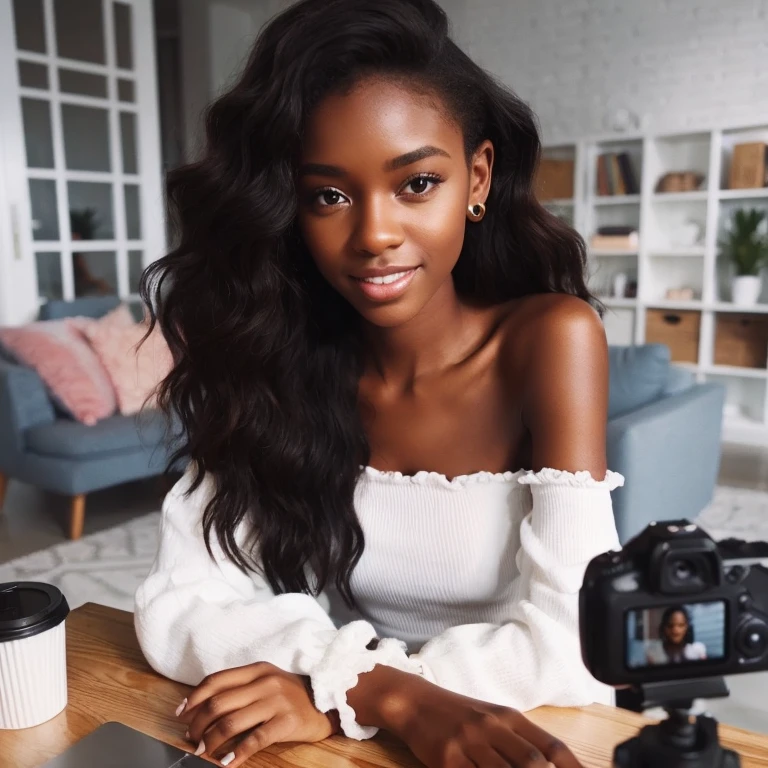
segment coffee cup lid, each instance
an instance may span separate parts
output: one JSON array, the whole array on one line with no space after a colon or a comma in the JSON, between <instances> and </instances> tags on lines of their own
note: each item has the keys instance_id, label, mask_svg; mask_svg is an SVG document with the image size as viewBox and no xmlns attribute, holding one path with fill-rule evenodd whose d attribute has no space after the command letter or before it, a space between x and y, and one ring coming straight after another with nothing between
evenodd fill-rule
<instances>
[{"instance_id":1,"label":"coffee cup lid","mask_svg":"<svg viewBox=\"0 0 768 768\"><path fill-rule=\"evenodd\" d=\"M65 598L58 588L50 584L38 582L9 582L0 584L0 642L11 641L34 636L57 626L65 620L69 612L69 607Z\"/></svg>"}]
</instances>

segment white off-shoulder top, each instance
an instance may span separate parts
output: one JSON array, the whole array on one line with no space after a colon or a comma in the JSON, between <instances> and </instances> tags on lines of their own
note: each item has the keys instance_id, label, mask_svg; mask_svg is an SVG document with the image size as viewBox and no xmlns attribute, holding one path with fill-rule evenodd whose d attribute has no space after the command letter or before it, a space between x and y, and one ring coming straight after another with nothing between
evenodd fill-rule
<instances>
[{"instance_id":1,"label":"white off-shoulder top","mask_svg":"<svg viewBox=\"0 0 768 768\"><path fill-rule=\"evenodd\" d=\"M200 521L212 491L210 478L188 497L189 471L168 494L163 506L159 550L151 572L136 594L135 625L141 648L152 667L169 678L192 685L213 672L262 660L310 678L317 707L322 711L338 710L344 734L359 739L371 737L377 729L359 725L345 697L360 675L380 663L398 668L465 695L525 711L541 705L573 706L612 701L612 691L593 679L582 663L578 631L578 594L589 559L619 546L609 492L624 483L620 475L610 472L599 482L587 472L570 473L546 468L539 472L479 473L450 479L427 471L411 476L365 468L359 480L354 501L367 545L350 583L359 609L350 612L334 589L317 599L303 594L275 595L259 574L245 574L225 558L212 536L214 560L206 552ZM375 651L365 648L375 636L382 639ZM244 542L249 532L241 527L237 539Z\"/></svg>"}]
</instances>

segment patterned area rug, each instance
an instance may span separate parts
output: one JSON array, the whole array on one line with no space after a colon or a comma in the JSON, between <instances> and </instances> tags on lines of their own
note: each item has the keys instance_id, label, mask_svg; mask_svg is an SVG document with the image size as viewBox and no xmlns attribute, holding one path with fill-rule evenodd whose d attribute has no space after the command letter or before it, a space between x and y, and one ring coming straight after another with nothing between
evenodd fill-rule
<instances>
[{"instance_id":1,"label":"patterned area rug","mask_svg":"<svg viewBox=\"0 0 768 768\"><path fill-rule=\"evenodd\" d=\"M94 602L126 610L133 611L133 594L151 568L157 550L160 515L159 511L133 520L126 524L84 537L77 541L68 541L0 565L0 583L17 580L42 581L54 584L63 592L72 610L87 602Z\"/></svg>"},{"instance_id":2,"label":"patterned area rug","mask_svg":"<svg viewBox=\"0 0 768 768\"><path fill-rule=\"evenodd\" d=\"M120 526L85 537L79 541L64 543L0 565L0 582L15 580L40 580L55 584L66 596L72 609L90 601L132 611L134 592L152 565L156 553L160 513L152 513ZM768 540L768 492L739 489L721 486L716 489L713 502L697 520L715 539L731 536L754 540Z\"/></svg>"},{"instance_id":3,"label":"patterned area rug","mask_svg":"<svg viewBox=\"0 0 768 768\"><path fill-rule=\"evenodd\" d=\"M768 541L768 492L729 487L720 485L715 491L713 502L699 517L697 521L715 540L731 537L754 541Z\"/></svg>"}]
</instances>

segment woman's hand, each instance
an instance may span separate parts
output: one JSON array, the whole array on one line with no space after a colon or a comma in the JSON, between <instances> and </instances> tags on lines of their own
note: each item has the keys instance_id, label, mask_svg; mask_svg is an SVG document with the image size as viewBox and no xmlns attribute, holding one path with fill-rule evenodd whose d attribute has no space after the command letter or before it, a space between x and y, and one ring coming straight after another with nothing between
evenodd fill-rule
<instances>
[{"instance_id":1,"label":"woman's hand","mask_svg":"<svg viewBox=\"0 0 768 768\"><path fill-rule=\"evenodd\" d=\"M405 742L414 754L429 768L552 768L580 768L580 763L564 744L531 722L516 710L490 704L447 691L417 676L376 666L374 672L362 676L350 702L364 723L383 727ZM372 703L372 697L378 697L380 704Z\"/></svg>"},{"instance_id":2,"label":"woman's hand","mask_svg":"<svg viewBox=\"0 0 768 768\"><path fill-rule=\"evenodd\" d=\"M306 678L286 672L268 663L256 663L213 674L204 679L189 695L184 706L180 707L179 720L188 725L188 738L199 745L197 754L205 753L231 768L236 768L250 756L272 744L282 742L316 742L327 738L339 729L331 716L320 713L314 706Z\"/></svg>"}]
</instances>

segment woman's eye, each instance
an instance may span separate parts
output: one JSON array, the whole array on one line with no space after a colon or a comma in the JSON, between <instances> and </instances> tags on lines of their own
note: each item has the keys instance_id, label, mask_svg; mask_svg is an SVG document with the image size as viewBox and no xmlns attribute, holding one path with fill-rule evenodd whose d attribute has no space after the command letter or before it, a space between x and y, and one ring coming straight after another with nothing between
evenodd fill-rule
<instances>
[{"instance_id":1,"label":"woman's eye","mask_svg":"<svg viewBox=\"0 0 768 768\"><path fill-rule=\"evenodd\" d=\"M426 175L422 175L414 178L407 183L405 189L407 190L410 188L412 194L419 195L423 195L432 190L442 180L437 177Z\"/></svg>"},{"instance_id":2,"label":"woman's eye","mask_svg":"<svg viewBox=\"0 0 768 768\"><path fill-rule=\"evenodd\" d=\"M345 198L338 190L332 189L326 189L318 192L316 198L317 202L323 207L329 207L337 205L342 202Z\"/></svg>"}]
</instances>

